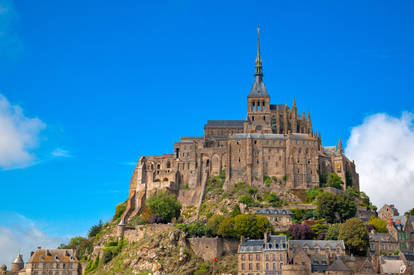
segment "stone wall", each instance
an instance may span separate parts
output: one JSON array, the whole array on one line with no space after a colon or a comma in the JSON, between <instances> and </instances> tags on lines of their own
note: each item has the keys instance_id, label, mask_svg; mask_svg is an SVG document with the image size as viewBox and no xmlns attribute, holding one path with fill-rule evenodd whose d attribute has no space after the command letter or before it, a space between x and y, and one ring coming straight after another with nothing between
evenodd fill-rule
<instances>
[{"instance_id":1,"label":"stone wall","mask_svg":"<svg viewBox=\"0 0 414 275\"><path fill-rule=\"evenodd\" d=\"M205 261L210 261L214 259L214 257L219 257L225 254L236 253L238 249L239 240L229 240L216 237L217 238L210 238L203 237L199 238L188 238L191 247L195 254L200 257Z\"/></svg>"}]
</instances>

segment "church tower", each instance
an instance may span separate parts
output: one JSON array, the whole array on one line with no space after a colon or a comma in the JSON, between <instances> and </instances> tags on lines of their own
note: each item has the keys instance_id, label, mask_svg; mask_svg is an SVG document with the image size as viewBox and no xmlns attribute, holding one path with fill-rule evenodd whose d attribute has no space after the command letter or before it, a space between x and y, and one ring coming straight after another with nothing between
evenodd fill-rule
<instances>
[{"instance_id":1,"label":"church tower","mask_svg":"<svg viewBox=\"0 0 414 275\"><path fill-rule=\"evenodd\" d=\"M245 132L254 133L272 133L271 124L270 97L266 89L265 85L263 81L262 60L260 54L260 50L259 27L258 30L258 35L257 56L255 62L255 73L254 75L255 79L253 85L249 94L247 98L248 104L248 111L246 120L249 122L245 128Z\"/></svg>"}]
</instances>

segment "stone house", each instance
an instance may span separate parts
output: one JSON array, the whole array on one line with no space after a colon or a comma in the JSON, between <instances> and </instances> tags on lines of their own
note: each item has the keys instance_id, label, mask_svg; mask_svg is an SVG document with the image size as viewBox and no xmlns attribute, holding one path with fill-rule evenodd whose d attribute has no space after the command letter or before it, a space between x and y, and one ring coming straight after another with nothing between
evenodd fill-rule
<instances>
[{"instance_id":1,"label":"stone house","mask_svg":"<svg viewBox=\"0 0 414 275\"><path fill-rule=\"evenodd\" d=\"M410 251L414 252L414 216L394 216L389 218L387 222L387 228L389 233L398 241L399 245L399 251Z\"/></svg>"},{"instance_id":2,"label":"stone house","mask_svg":"<svg viewBox=\"0 0 414 275\"><path fill-rule=\"evenodd\" d=\"M21 254L17 256L15 260L13 261L11 270L14 274L19 275L81 275L81 265L75 256L73 249L42 249L40 246L36 251L32 252L30 258L24 267L24 263Z\"/></svg>"},{"instance_id":3,"label":"stone house","mask_svg":"<svg viewBox=\"0 0 414 275\"><path fill-rule=\"evenodd\" d=\"M294 255L296 250L299 248L303 249L303 250L308 256L319 255L325 256L329 260L328 264L332 262L332 260L338 257L345 256L345 246L343 240L289 240L289 245L288 247L289 251L289 255Z\"/></svg>"},{"instance_id":4,"label":"stone house","mask_svg":"<svg viewBox=\"0 0 414 275\"><path fill-rule=\"evenodd\" d=\"M293 213L289 210L283 209L275 209L267 208L265 209L260 209L256 210L256 214L266 216L269 220L273 227L275 231L284 231L289 229L289 226L293 224L292 217Z\"/></svg>"},{"instance_id":5,"label":"stone house","mask_svg":"<svg viewBox=\"0 0 414 275\"><path fill-rule=\"evenodd\" d=\"M287 241L285 235L269 235L265 234L264 239L256 240L242 238L238 251L238 275L247 275L252 274L257 275L261 274L272 275L280 275L283 265L287 263Z\"/></svg>"},{"instance_id":6,"label":"stone house","mask_svg":"<svg viewBox=\"0 0 414 275\"><path fill-rule=\"evenodd\" d=\"M399 216L399 212L398 211L395 207L394 204L391 204L389 205L386 204L379 210L378 217L386 221L390 218L394 216Z\"/></svg>"},{"instance_id":7,"label":"stone house","mask_svg":"<svg viewBox=\"0 0 414 275\"><path fill-rule=\"evenodd\" d=\"M291 107L285 104L271 104L269 94L263 81L262 62L259 45L258 46L253 86L247 96L245 118L241 120L208 120L204 127L204 135L195 137L182 137L180 141L175 143L173 153L160 156L143 156L139 159L130 183L128 205L122 218L126 224L128 219L138 213L143 206L144 200L159 190L176 193L181 204L185 206L193 205L199 206L209 177L217 176L223 171L225 175L224 189L227 189L240 182L253 186L260 187L264 185L264 178L269 177L287 189L305 189L319 186L320 181L324 181L330 173L337 173L345 184L341 187L345 189L350 185L359 191L359 176L356 172L354 162L349 160L344 154L340 138L337 146L323 147L321 137L313 128L309 113L300 115L294 99Z\"/></svg>"},{"instance_id":8,"label":"stone house","mask_svg":"<svg viewBox=\"0 0 414 275\"><path fill-rule=\"evenodd\" d=\"M391 234L387 233L370 233L369 235L370 251L373 254L378 256L381 255L393 255L395 251L399 251L399 244L398 242Z\"/></svg>"}]
</instances>

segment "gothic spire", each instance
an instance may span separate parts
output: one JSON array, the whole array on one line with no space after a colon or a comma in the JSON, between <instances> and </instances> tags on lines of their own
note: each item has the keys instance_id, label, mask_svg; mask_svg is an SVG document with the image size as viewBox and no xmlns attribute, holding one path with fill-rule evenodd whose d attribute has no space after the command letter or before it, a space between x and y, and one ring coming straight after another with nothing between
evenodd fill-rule
<instances>
[{"instance_id":1,"label":"gothic spire","mask_svg":"<svg viewBox=\"0 0 414 275\"><path fill-rule=\"evenodd\" d=\"M255 79L252 88L248 96L249 97L269 97L269 95L264 84L262 77L263 77L262 68L262 60L260 56L260 47L259 32L259 28L257 29L258 33L258 41L256 62L255 69L255 75L254 73Z\"/></svg>"},{"instance_id":2,"label":"gothic spire","mask_svg":"<svg viewBox=\"0 0 414 275\"><path fill-rule=\"evenodd\" d=\"M260 43L259 34L260 28L257 28L258 36L257 54L256 60L255 71L255 76L263 77L262 66L262 61L260 55Z\"/></svg>"},{"instance_id":3,"label":"gothic spire","mask_svg":"<svg viewBox=\"0 0 414 275\"><path fill-rule=\"evenodd\" d=\"M294 98L293 96L293 99L292 110L296 110L295 96Z\"/></svg>"},{"instance_id":4,"label":"gothic spire","mask_svg":"<svg viewBox=\"0 0 414 275\"><path fill-rule=\"evenodd\" d=\"M339 152L342 154L343 153L343 149L342 144L340 136L339 138L337 150Z\"/></svg>"}]
</instances>

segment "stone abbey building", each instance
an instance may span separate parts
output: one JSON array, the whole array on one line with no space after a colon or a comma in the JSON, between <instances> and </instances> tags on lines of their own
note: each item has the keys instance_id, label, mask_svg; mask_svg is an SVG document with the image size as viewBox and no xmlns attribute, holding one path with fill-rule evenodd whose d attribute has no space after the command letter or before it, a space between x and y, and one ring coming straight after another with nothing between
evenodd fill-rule
<instances>
[{"instance_id":1,"label":"stone abbey building","mask_svg":"<svg viewBox=\"0 0 414 275\"><path fill-rule=\"evenodd\" d=\"M173 154L165 154L161 156L144 156L140 158L131 179L127 211L122 222L138 213L145 198L160 190L175 192L183 205L197 205L201 202L205 186L209 177L218 175L222 171L226 172L224 189L239 182L254 186L263 186L265 177L270 177L285 185L289 189L305 189L319 186L319 182L325 182L328 175L333 172L339 175L345 183L342 187L351 186L359 190L359 177L355 170L355 164L344 155L340 138L337 146L323 147L321 137L313 128L309 113L299 115L294 98L291 108L284 104L271 104L269 94L263 81L262 62L260 54L259 38L253 85L247 97L247 114L243 120L209 120L204 127L204 136L194 137L182 137L180 141L175 143Z\"/></svg>"}]
</instances>

